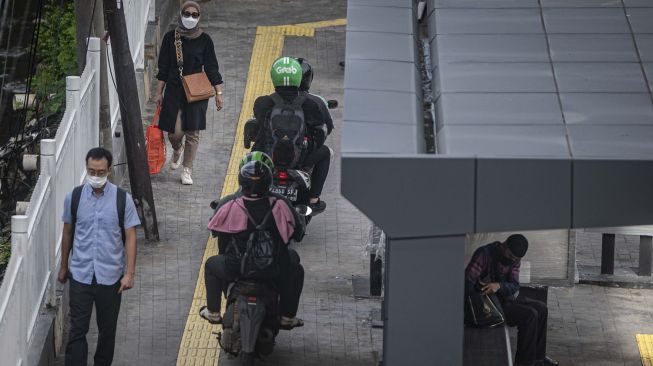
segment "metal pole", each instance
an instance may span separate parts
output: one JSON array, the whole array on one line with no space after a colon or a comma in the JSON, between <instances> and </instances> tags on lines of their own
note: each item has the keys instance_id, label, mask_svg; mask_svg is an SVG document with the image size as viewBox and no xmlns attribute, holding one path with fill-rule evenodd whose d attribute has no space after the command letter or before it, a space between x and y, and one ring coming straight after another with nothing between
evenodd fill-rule
<instances>
[{"instance_id":1,"label":"metal pole","mask_svg":"<svg viewBox=\"0 0 653 366\"><path fill-rule=\"evenodd\" d=\"M145 149L145 143L134 66L129 46L123 2L113 0L104 0L105 10L107 15L108 27L111 41L113 58L123 127L129 175L132 193L145 233L146 238L158 242L159 237L155 206Z\"/></svg>"},{"instance_id":2,"label":"metal pole","mask_svg":"<svg viewBox=\"0 0 653 366\"><path fill-rule=\"evenodd\" d=\"M601 274L614 274L614 268L615 246L615 234L602 234L602 244L601 267Z\"/></svg>"}]
</instances>

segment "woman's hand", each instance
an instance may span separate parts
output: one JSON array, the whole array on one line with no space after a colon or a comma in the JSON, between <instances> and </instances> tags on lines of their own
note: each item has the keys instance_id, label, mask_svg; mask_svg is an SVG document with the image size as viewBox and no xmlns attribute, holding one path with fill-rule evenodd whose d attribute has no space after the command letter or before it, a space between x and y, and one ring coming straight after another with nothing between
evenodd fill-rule
<instances>
[{"instance_id":1,"label":"woman's hand","mask_svg":"<svg viewBox=\"0 0 653 366\"><path fill-rule=\"evenodd\" d=\"M159 105L163 102L162 101L163 98L161 93L156 93L154 97L153 98L154 102L158 105Z\"/></svg>"},{"instance_id":2,"label":"woman's hand","mask_svg":"<svg viewBox=\"0 0 653 366\"><path fill-rule=\"evenodd\" d=\"M222 94L216 94L215 99L216 107L219 112L223 107L224 103L224 98Z\"/></svg>"}]
</instances>

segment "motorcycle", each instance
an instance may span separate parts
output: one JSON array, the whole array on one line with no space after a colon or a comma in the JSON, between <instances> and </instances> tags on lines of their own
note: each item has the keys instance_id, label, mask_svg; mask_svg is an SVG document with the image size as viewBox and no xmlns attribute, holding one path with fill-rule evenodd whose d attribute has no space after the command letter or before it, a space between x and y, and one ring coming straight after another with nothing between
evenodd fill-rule
<instances>
[{"instance_id":1,"label":"motorcycle","mask_svg":"<svg viewBox=\"0 0 653 366\"><path fill-rule=\"evenodd\" d=\"M217 338L221 348L230 355L240 358L241 366L253 366L256 358L262 358L271 354L274 348L276 338L280 329L280 315L279 296L275 283L271 280L239 279L228 285L226 297L227 305L223 318L223 330L217 333ZM312 213L309 206L299 205L295 207L299 214L306 217ZM296 252L291 251L291 256L297 256ZM299 262L299 258L295 259L290 259Z\"/></svg>"}]
</instances>

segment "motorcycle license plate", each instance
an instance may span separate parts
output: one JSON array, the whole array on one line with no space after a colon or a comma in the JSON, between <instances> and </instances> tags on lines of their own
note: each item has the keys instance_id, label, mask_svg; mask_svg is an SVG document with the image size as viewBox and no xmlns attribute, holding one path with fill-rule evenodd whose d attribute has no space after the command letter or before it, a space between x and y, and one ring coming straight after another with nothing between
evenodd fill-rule
<instances>
[{"instance_id":1,"label":"motorcycle license plate","mask_svg":"<svg viewBox=\"0 0 653 366\"><path fill-rule=\"evenodd\" d=\"M292 202L298 201L297 200L298 196L298 192L296 188L297 187L277 186L272 186L270 189L271 192L281 195L285 197Z\"/></svg>"}]
</instances>

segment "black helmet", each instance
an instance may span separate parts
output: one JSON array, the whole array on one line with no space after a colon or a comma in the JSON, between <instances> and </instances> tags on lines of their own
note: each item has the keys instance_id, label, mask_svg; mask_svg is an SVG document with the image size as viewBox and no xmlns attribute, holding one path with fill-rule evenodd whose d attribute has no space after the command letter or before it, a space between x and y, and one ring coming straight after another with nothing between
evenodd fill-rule
<instances>
[{"instance_id":1,"label":"black helmet","mask_svg":"<svg viewBox=\"0 0 653 366\"><path fill-rule=\"evenodd\" d=\"M263 197L268 194L272 181L272 173L269 167L260 161L250 161L242 166L239 173L238 181L243 193L246 197L257 198Z\"/></svg>"},{"instance_id":2,"label":"black helmet","mask_svg":"<svg viewBox=\"0 0 653 366\"><path fill-rule=\"evenodd\" d=\"M299 58L297 59L300 64L302 68L302 79L299 88L300 91L309 91L313 78L313 71L311 66L306 59Z\"/></svg>"}]
</instances>

